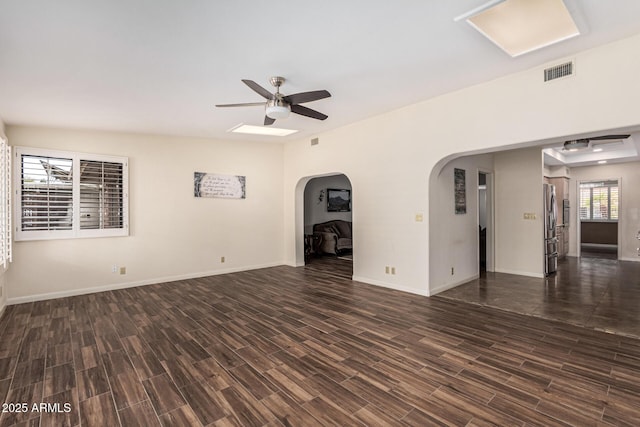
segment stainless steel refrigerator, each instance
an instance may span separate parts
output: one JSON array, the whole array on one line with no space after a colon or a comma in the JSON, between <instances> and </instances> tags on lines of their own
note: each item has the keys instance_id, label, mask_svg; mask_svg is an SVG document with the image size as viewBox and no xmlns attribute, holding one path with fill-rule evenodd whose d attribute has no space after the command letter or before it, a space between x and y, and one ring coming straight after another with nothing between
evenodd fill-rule
<instances>
[{"instance_id":1,"label":"stainless steel refrigerator","mask_svg":"<svg viewBox=\"0 0 640 427\"><path fill-rule=\"evenodd\" d=\"M557 248L558 246L558 240L556 235L557 213L556 195L555 186L551 184L543 184L544 202L544 252L544 259L545 275L547 276L556 272L557 268L558 254Z\"/></svg>"}]
</instances>

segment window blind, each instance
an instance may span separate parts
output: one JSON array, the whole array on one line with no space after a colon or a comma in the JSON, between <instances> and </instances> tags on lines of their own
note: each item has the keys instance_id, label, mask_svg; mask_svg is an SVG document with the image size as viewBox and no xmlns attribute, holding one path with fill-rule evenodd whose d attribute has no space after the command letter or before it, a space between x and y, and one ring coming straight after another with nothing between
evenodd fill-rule
<instances>
[{"instance_id":1,"label":"window blind","mask_svg":"<svg viewBox=\"0 0 640 427\"><path fill-rule=\"evenodd\" d=\"M608 219L608 188L604 187L600 187L596 188L592 188L591 201L592 199L592 219L597 220L604 220Z\"/></svg>"},{"instance_id":2,"label":"window blind","mask_svg":"<svg viewBox=\"0 0 640 427\"><path fill-rule=\"evenodd\" d=\"M8 262L12 261L12 247L11 224L11 149L6 140L0 137L0 230L0 264L6 268Z\"/></svg>"},{"instance_id":3,"label":"window blind","mask_svg":"<svg viewBox=\"0 0 640 427\"><path fill-rule=\"evenodd\" d=\"M580 191L580 200L579 207L580 205L579 211L581 220L586 220L591 219L591 191L589 187L585 188L581 186Z\"/></svg>"},{"instance_id":4,"label":"window blind","mask_svg":"<svg viewBox=\"0 0 640 427\"><path fill-rule=\"evenodd\" d=\"M80 160L80 229L94 229L123 228L123 163L117 163L98 161Z\"/></svg>"},{"instance_id":5,"label":"window blind","mask_svg":"<svg viewBox=\"0 0 640 427\"><path fill-rule=\"evenodd\" d=\"M610 187L610 219L613 220L618 220L619 201L618 197L619 189L616 185L615 187Z\"/></svg>"},{"instance_id":6,"label":"window blind","mask_svg":"<svg viewBox=\"0 0 640 427\"><path fill-rule=\"evenodd\" d=\"M71 230L73 223L73 201L72 168L73 163L71 159L46 157L26 155L21 155L21 204L22 208L20 221L22 230Z\"/></svg>"}]
</instances>

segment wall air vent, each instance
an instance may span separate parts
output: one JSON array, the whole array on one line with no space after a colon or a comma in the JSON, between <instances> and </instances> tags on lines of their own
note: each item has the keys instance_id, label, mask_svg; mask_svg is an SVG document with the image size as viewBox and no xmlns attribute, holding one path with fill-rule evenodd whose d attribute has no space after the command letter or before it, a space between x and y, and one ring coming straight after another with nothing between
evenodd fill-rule
<instances>
[{"instance_id":1,"label":"wall air vent","mask_svg":"<svg viewBox=\"0 0 640 427\"><path fill-rule=\"evenodd\" d=\"M544 80L545 82L556 79L564 77L573 75L574 71L574 65L572 61L566 63L551 67L544 70Z\"/></svg>"}]
</instances>

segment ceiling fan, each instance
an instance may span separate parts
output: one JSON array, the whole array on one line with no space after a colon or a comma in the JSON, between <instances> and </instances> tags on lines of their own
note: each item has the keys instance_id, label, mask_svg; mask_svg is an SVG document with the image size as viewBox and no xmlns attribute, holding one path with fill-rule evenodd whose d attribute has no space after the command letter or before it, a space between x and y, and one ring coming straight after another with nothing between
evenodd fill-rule
<instances>
[{"instance_id":1,"label":"ceiling fan","mask_svg":"<svg viewBox=\"0 0 640 427\"><path fill-rule=\"evenodd\" d=\"M629 138L630 134L615 134L613 135L607 135L589 138L585 138L573 140L569 140L564 142L564 150L569 151L574 151L582 149L588 148L591 141L608 140L616 140Z\"/></svg>"},{"instance_id":2,"label":"ceiling fan","mask_svg":"<svg viewBox=\"0 0 640 427\"><path fill-rule=\"evenodd\" d=\"M276 119L283 119L288 117L291 112L304 116L320 120L325 120L328 116L317 111L301 105L300 104L314 101L330 97L331 95L327 90L321 90L304 92L288 95L281 94L279 90L281 85L285 82L285 77L275 76L270 78L270 82L276 89L275 93L270 92L252 80L241 79L243 83L267 100L266 102L245 103L233 104L219 104L215 107L233 107L256 106L265 106L265 114L264 125L270 125L274 123Z\"/></svg>"}]
</instances>

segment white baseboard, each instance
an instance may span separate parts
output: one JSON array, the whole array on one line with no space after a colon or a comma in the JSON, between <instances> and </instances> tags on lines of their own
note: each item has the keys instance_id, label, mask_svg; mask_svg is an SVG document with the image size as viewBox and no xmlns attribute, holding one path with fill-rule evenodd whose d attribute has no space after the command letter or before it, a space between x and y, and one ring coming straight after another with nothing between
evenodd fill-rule
<instances>
[{"instance_id":1,"label":"white baseboard","mask_svg":"<svg viewBox=\"0 0 640 427\"><path fill-rule=\"evenodd\" d=\"M43 294L32 295L7 299L6 305L11 305L66 297L107 291L142 286L204 277L246 271L279 266L284 264L280 262L278 263L269 263L265 264L233 268L180 275L160 277L138 281L105 285L88 288L67 290Z\"/></svg>"},{"instance_id":2,"label":"white baseboard","mask_svg":"<svg viewBox=\"0 0 640 427\"><path fill-rule=\"evenodd\" d=\"M468 282L479 278L479 274L475 274L465 279L460 280L453 283L446 284L430 289L430 295L432 296L444 291L448 290Z\"/></svg>"},{"instance_id":3,"label":"white baseboard","mask_svg":"<svg viewBox=\"0 0 640 427\"><path fill-rule=\"evenodd\" d=\"M639 256L635 258L625 257L618 259L622 261L640 262L640 256Z\"/></svg>"},{"instance_id":4,"label":"white baseboard","mask_svg":"<svg viewBox=\"0 0 640 427\"><path fill-rule=\"evenodd\" d=\"M399 286L395 284L389 283L368 278L360 276L353 276L351 280L373 285L392 289L400 291L419 295L424 296L429 296L429 290L424 290Z\"/></svg>"},{"instance_id":5,"label":"white baseboard","mask_svg":"<svg viewBox=\"0 0 640 427\"><path fill-rule=\"evenodd\" d=\"M495 269L495 272L509 274L524 276L538 278L543 278L545 277L543 273L536 273L524 271L505 270L501 269Z\"/></svg>"}]
</instances>

